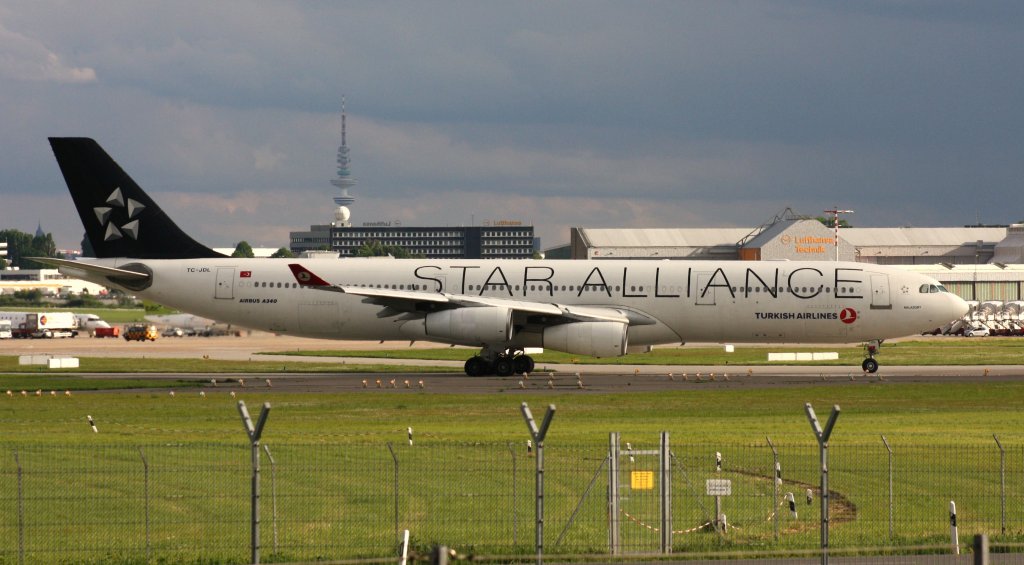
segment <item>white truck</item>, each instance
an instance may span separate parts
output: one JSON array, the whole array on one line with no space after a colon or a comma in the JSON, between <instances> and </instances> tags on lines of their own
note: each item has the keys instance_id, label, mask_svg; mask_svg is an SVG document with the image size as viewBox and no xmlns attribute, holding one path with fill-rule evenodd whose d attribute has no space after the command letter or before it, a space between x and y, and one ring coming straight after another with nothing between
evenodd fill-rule
<instances>
[{"instance_id":1,"label":"white truck","mask_svg":"<svg viewBox=\"0 0 1024 565\"><path fill-rule=\"evenodd\" d=\"M10 339L13 337L12 328L10 320L0 320L0 339Z\"/></svg>"},{"instance_id":2,"label":"white truck","mask_svg":"<svg viewBox=\"0 0 1024 565\"><path fill-rule=\"evenodd\" d=\"M77 317L71 312L0 312L0 320L10 321L13 338L44 338L73 337L77 334L79 325Z\"/></svg>"}]
</instances>

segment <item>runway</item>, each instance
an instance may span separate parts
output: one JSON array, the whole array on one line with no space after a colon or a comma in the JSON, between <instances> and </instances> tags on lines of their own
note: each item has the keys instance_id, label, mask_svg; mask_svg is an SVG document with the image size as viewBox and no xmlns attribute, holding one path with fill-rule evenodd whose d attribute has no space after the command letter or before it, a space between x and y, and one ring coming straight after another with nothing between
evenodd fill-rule
<instances>
[{"instance_id":1,"label":"runway","mask_svg":"<svg viewBox=\"0 0 1024 565\"><path fill-rule=\"evenodd\" d=\"M431 365L451 367L451 374L409 374L294 373L266 375L252 374L89 374L82 377L113 379L124 378L198 381L207 389L267 388L277 392L348 392L371 391L394 393L499 393L519 392L591 394L605 392L644 392L847 385L853 384L878 385L901 383L966 383L1024 381L1024 365L963 366L955 365L921 366L886 366L884 354L880 373L868 376L855 366L762 365L704 365L539 364L537 372L527 377L468 377L462 373L462 361L429 361L414 359L394 359L265 355L271 351L311 351L329 349L359 350L445 347L429 342L408 343L344 342L287 337L256 332L242 337L198 338L162 338L154 342L127 342L122 339L97 339L84 337L58 340L0 340L0 355L50 354L89 357L164 358L202 358L280 362L293 367L300 362ZM465 348L467 358L474 350Z\"/></svg>"},{"instance_id":2,"label":"runway","mask_svg":"<svg viewBox=\"0 0 1024 565\"><path fill-rule=\"evenodd\" d=\"M356 373L196 374L81 374L85 378L139 378L175 381L195 379L202 389L264 388L279 392L345 392L374 391L392 393L503 393L518 392L591 394L595 393L721 390L782 387L855 385L874 386L901 383L1010 382L1024 380L1024 365L978 366L885 366L883 354L881 371L869 376L858 367L834 366L729 366L597 365L539 364L537 370L527 377L469 377L462 373L462 361L441 361L264 355L271 351L344 349L359 350L445 347L434 343L340 342L280 336L259 332L241 337L191 338L163 338L146 343L84 337L52 340L0 340L0 355L51 354L65 356L139 358L200 358L281 362L293 367L298 363L377 364L450 367L451 373ZM474 351L466 348L467 357Z\"/></svg>"}]
</instances>

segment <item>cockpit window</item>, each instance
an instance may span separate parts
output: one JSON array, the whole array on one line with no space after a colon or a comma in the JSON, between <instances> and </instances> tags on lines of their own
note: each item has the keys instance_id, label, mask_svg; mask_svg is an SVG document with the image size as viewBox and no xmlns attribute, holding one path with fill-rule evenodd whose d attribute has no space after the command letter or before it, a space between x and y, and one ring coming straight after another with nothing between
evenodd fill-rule
<instances>
[{"instance_id":1,"label":"cockpit window","mask_svg":"<svg viewBox=\"0 0 1024 565\"><path fill-rule=\"evenodd\" d=\"M942 285L926 284L922 284L919 290L920 293L943 293L948 292L946 288Z\"/></svg>"},{"instance_id":2,"label":"cockpit window","mask_svg":"<svg viewBox=\"0 0 1024 565\"><path fill-rule=\"evenodd\" d=\"M938 285L937 287L939 292L946 293L950 292L942 285Z\"/></svg>"}]
</instances>

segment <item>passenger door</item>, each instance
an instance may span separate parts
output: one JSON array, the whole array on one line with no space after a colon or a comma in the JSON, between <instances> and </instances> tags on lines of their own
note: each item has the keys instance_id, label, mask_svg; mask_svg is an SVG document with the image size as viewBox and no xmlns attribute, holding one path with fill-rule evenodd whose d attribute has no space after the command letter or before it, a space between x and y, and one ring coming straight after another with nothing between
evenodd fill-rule
<instances>
[{"instance_id":1,"label":"passenger door","mask_svg":"<svg viewBox=\"0 0 1024 565\"><path fill-rule=\"evenodd\" d=\"M218 267L216 274L215 299L233 299L233 290L235 274L235 268L231 267Z\"/></svg>"},{"instance_id":2,"label":"passenger door","mask_svg":"<svg viewBox=\"0 0 1024 565\"><path fill-rule=\"evenodd\" d=\"M887 275L879 274L871 274L871 309L892 309L890 298L889 281Z\"/></svg>"}]
</instances>

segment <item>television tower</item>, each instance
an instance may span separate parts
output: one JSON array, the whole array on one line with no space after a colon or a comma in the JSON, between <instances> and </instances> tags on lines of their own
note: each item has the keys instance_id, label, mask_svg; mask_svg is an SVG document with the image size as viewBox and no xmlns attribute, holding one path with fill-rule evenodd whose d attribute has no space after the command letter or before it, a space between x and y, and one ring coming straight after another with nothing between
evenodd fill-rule
<instances>
[{"instance_id":1,"label":"television tower","mask_svg":"<svg viewBox=\"0 0 1024 565\"><path fill-rule=\"evenodd\" d=\"M342 226L349 226L350 211L348 207L354 203L355 197L351 196L348 191L357 181L351 177L349 167L350 163L349 150L346 140L346 122L345 99L343 96L341 110L341 144L338 149L336 162L338 166L337 171L337 177L329 182L340 189L341 195L333 199L338 206L335 212L335 225Z\"/></svg>"}]
</instances>

